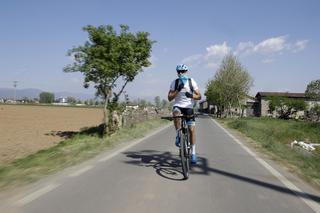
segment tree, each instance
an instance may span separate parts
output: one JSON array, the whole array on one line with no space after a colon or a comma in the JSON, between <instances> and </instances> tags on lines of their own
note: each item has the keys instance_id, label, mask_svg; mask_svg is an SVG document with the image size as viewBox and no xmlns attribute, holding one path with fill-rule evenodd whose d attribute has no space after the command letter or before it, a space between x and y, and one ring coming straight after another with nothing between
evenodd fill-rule
<instances>
[{"instance_id":1,"label":"tree","mask_svg":"<svg viewBox=\"0 0 320 213\"><path fill-rule=\"evenodd\" d=\"M138 99L138 106L142 108L148 107L147 106L147 101L143 99Z\"/></svg>"},{"instance_id":2,"label":"tree","mask_svg":"<svg viewBox=\"0 0 320 213\"><path fill-rule=\"evenodd\" d=\"M275 110L277 112L278 118L283 119L288 119L293 115L295 115L298 111L302 111L306 109L307 105L304 100L294 99L289 98L285 97L281 97L275 96L277 97L270 97L269 100L269 110L272 114Z\"/></svg>"},{"instance_id":3,"label":"tree","mask_svg":"<svg viewBox=\"0 0 320 213\"><path fill-rule=\"evenodd\" d=\"M118 104L119 96L123 93L124 89L129 82L132 82L137 74L143 71L143 68L152 65L149 61L152 46L155 41L149 40L149 32L144 32L130 33L128 25L120 25L121 29L119 35L111 25L103 25L96 27L89 25L83 28L89 35L89 40L84 45L71 49L68 53L69 56L74 56L74 63L65 67L64 72L80 72L84 74L84 87L88 88L90 84L93 84L96 90L96 95L102 98L104 102L104 133L108 133L109 125L109 113L114 110Z\"/></svg>"},{"instance_id":4,"label":"tree","mask_svg":"<svg viewBox=\"0 0 320 213\"><path fill-rule=\"evenodd\" d=\"M320 79L312 81L307 85L306 91L305 92L308 97L314 100L315 100L319 101L320 99Z\"/></svg>"},{"instance_id":5,"label":"tree","mask_svg":"<svg viewBox=\"0 0 320 213\"><path fill-rule=\"evenodd\" d=\"M241 64L236 57L231 54L224 57L220 66L213 79L208 82L205 94L208 101L217 105L219 110L221 114L224 109L228 109L228 114L230 115L232 107L237 107L241 109L243 105L243 102L247 96L252 85L253 85L253 81L250 75L246 69Z\"/></svg>"},{"instance_id":6,"label":"tree","mask_svg":"<svg viewBox=\"0 0 320 213\"><path fill-rule=\"evenodd\" d=\"M154 101L156 108L159 108L157 109L161 108L161 100L160 96L156 96L154 99Z\"/></svg>"},{"instance_id":7,"label":"tree","mask_svg":"<svg viewBox=\"0 0 320 213\"><path fill-rule=\"evenodd\" d=\"M161 108L164 109L168 108L169 104L169 102L167 100L163 99L162 98L161 104Z\"/></svg>"},{"instance_id":8,"label":"tree","mask_svg":"<svg viewBox=\"0 0 320 213\"><path fill-rule=\"evenodd\" d=\"M54 101L54 94L49 92L41 92L39 96L39 102L42 103L53 103Z\"/></svg>"},{"instance_id":9,"label":"tree","mask_svg":"<svg viewBox=\"0 0 320 213\"><path fill-rule=\"evenodd\" d=\"M316 121L319 121L320 119L320 104L316 104L315 106L311 108L311 112L316 116Z\"/></svg>"},{"instance_id":10,"label":"tree","mask_svg":"<svg viewBox=\"0 0 320 213\"><path fill-rule=\"evenodd\" d=\"M77 102L76 98L70 96L68 97L67 98L67 103L72 104L76 104Z\"/></svg>"}]
</instances>

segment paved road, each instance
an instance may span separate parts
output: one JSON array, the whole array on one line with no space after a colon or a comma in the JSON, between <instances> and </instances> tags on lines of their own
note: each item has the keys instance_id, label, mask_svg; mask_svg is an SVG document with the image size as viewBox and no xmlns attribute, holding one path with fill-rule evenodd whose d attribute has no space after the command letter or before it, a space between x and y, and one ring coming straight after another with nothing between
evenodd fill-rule
<instances>
[{"instance_id":1,"label":"paved road","mask_svg":"<svg viewBox=\"0 0 320 213\"><path fill-rule=\"evenodd\" d=\"M9 210L13 212L38 213L107 213L118 212L124 213L175 212L194 213L198 212L205 213L229 213L233 212L242 213L288 212L293 213L304 212L302 213L319 212L319 206L320 198L319 194L286 172L280 169L281 175L271 168L267 169L222 129L208 117L202 117L197 120L197 150L199 157L199 163L192 167L190 178L186 181L182 180L177 152L177 148L173 145L174 129L167 128L144 140L140 143L112 157L104 157L86 164L62 178L53 179L40 184L42 186L23 196L11 201L14 208ZM300 188L291 190L290 189L291 183ZM274 167L273 163L264 158L266 162ZM275 166L278 172L279 167Z\"/></svg>"}]
</instances>

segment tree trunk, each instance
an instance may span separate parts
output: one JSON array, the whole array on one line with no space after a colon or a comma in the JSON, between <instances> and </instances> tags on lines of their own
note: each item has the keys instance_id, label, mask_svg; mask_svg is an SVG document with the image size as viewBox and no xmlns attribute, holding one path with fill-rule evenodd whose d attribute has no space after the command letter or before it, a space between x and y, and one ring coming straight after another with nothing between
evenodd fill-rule
<instances>
[{"instance_id":1,"label":"tree trunk","mask_svg":"<svg viewBox=\"0 0 320 213\"><path fill-rule=\"evenodd\" d=\"M108 102L107 97L104 101L104 118L103 123L104 121L103 126L103 135L106 136L109 132L109 113L108 106Z\"/></svg>"}]
</instances>

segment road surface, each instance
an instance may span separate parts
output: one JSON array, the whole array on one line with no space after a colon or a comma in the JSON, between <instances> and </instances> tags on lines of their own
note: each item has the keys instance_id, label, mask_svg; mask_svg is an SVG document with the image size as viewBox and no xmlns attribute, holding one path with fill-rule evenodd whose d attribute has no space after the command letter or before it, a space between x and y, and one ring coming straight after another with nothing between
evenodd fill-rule
<instances>
[{"instance_id":1,"label":"road surface","mask_svg":"<svg viewBox=\"0 0 320 213\"><path fill-rule=\"evenodd\" d=\"M174 131L172 127L165 128L125 150L125 148L98 157L81 165L75 169L65 171L56 177L50 178L35 185L26 192L14 196L3 203L1 212L34 213L114 213L151 213L165 212L202 213L229 213L233 212L242 213L284 213L302 213L320 212L319 207L320 198L319 193L315 191L309 186L263 157L252 152L240 141L232 137L215 122L208 117L203 116L197 119L196 129L197 149L199 161L197 165L193 166L189 180L183 180L178 154L178 150L174 145Z\"/></svg>"}]
</instances>

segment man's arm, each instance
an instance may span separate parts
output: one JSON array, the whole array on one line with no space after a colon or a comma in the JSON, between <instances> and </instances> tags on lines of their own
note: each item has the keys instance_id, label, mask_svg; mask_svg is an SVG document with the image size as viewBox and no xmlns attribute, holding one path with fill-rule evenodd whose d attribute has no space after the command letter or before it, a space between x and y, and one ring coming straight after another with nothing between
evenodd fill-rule
<instances>
[{"instance_id":1,"label":"man's arm","mask_svg":"<svg viewBox=\"0 0 320 213\"><path fill-rule=\"evenodd\" d=\"M195 100L200 100L201 98L201 94L199 89L197 89L194 91L193 98Z\"/></svg>"},{"instance_id":2,"label":"man's arm","mask_svg":"<svg viewBox=\"0 0 320 213\"><path fill-rule=\"evenodd\" d=\"M168 100L171 101L175 98L180 91L184 88L184 84L182 83L180 83L176 89L177 90L172 90L172 86L168 94Z\"/></svg>"},{"instance_id":3,"label":"man's arm","mask_svg":"<svg viewBox=\"0 0 320 213\"><path fill-rule=\"evenodd\" d=\"M168 94L168 100L171 101L177 96L178 92L179 91L176 91L170 90Z\"/></svg>"}]
</instances>

